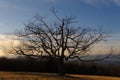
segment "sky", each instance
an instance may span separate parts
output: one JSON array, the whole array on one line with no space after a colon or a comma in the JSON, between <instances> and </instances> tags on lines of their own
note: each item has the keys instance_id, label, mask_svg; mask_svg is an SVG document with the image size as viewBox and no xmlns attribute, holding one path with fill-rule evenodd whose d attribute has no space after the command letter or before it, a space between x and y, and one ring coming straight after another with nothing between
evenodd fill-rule
<instances>
[{"instance_id":1,"label":"sky","mask_svg":"<svg viewBox=\"0 0 120 80\"><path fill-rule=\"evenodd\" d=\"M0 0L0 46L6 45L7 42L12 42L9 40L15 40L13 35L13 37L12 38L10 34L11 34L15 32L15 31L23 28L25 23L26 23L31 20L32 20L35 14L39 14L41 16L49 17L47 18L50 19L53 17L50 11L51 8L55 8L57 10L57 14L60 16L75 16L77 21L79 22L77 23L81 25L84 27L89 27L93 28L98 27L102 27L103 30L107 32L111 32L109 33L112 34L112 37L108 39L110 40L108 44L105 46L113 46L117 48L120 46L120 8L120 0ZM102 44L101 44L102 46L104 45Z\"/></svg>"}]
</instances>

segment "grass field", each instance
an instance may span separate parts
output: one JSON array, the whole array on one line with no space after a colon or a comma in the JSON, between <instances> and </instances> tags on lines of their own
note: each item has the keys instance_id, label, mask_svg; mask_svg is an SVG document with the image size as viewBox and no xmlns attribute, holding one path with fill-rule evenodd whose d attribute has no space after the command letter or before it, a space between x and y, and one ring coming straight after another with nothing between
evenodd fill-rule
<instances>
[{"instance_id":1,"label":"grass field","mask_svg":"<svg viewBox=\"0 0 120 80\"><path fill-rule=\"evenodd\" d=\"M72 75L73 74L69 75L68 74L65 76L59 76L56 74L42 73L34 73L26 72L28 73L22 72L0 72L0 80L120 80L120 78L116 77L110 77L100 76L96 76L82 75L76 75L74 74Z\"/></svg>"}]
</instances>

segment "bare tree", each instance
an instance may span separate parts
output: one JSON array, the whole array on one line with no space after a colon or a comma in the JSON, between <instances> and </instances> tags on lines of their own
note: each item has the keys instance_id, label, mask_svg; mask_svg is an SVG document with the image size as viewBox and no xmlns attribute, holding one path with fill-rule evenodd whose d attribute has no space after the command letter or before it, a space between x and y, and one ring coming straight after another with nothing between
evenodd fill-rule
<instances>
[{"instance_id":1,"label":"bare tree","mask_svg":"<svg viewBox=\"0 0 120 80\"><path fill-rule=\"evenodd\" d=\"M76 58L77 59L83 62L84 61L98 61L104 59L105 59L110 56L109 55L101 57L97 58L99 57L92 59L88 59L84 58L90 55L89 52L90 50L94 45L95 44L105 39L106 38L106 34L99 29L100 30L88 28L77 27L74 20L74 17L67 17L61 18L59 17L53 12L55 16L56 20L56 21L49 25L49 21L48 23L45 18L43 18L38 15L36 16L34 21L30 22L27 24L25 24L25 26L24 31L17 32L17 34L20 38L21 36L22 45L20 45L15 48L14 49L12 53L23 55L36 58L39 59L49 58L53 59L57 61L59 65L59 74L64 74L63 66L65 61Z\"/></svg>"}]
</instances>

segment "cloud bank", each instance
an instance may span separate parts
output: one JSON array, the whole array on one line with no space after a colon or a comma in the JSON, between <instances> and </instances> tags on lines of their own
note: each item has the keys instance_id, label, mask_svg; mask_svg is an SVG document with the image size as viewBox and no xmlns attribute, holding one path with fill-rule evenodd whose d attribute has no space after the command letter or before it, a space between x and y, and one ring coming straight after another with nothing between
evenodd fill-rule
<instances>
[{"instance_id":1,"label":"cloud bank","mask_svg":"<svg viewBox=\"0 0 120 80\"><path fill-rule=\"evenodd\" d=\"M13 55L11 54L6 53L7 51L7 50L11 49L12 46L15 46L19 44L19 40L18 40L17 36L13 35L8 35L0 34L0 56L11 57L15 57L10 55Z\"/></svg>"},{"instance_id":2,"label":"cloud bank","mask_svg":"<svg viewBox=\"0 0 120 80\"><path fill-rule=\"evenodd\" d=\"M113 37L106 42L102 42L95 45L91 51L93 52L91 53L98 54L102 54L100 53L104 54L109 53L111 48L112 47L115 51L115 53L120 53L120 37L119 39L120 35L120 34L114 34ZM0 58L1 56L10 57L14 57L13 55L11 56L12 55L5 52L10 49L12 49L10 48L20 44L20 42L17 36L13 35L10 35L0 34Z\"/></svg>"}]
</instances>

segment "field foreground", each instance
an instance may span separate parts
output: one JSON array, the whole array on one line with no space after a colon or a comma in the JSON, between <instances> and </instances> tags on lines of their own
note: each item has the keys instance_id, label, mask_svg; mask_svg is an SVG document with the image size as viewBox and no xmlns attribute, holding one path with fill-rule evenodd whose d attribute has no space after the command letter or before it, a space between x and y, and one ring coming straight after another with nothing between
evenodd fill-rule
<instances>
[{"instance_id":1,"label":"field foreground","mask_svg":"<svg viewBox=\"0 0 120 80\"><path fill-rule=\"evenodd\" d=\"M0 72L0 80L120 80L120 78L118 77L110 77L100 76L96 76L82 75L78 75L70 74L72 75L67 74L66 76L58 76L57 74L43 73L37 73L23 72Z\"/></svg>"}]
</instances>

